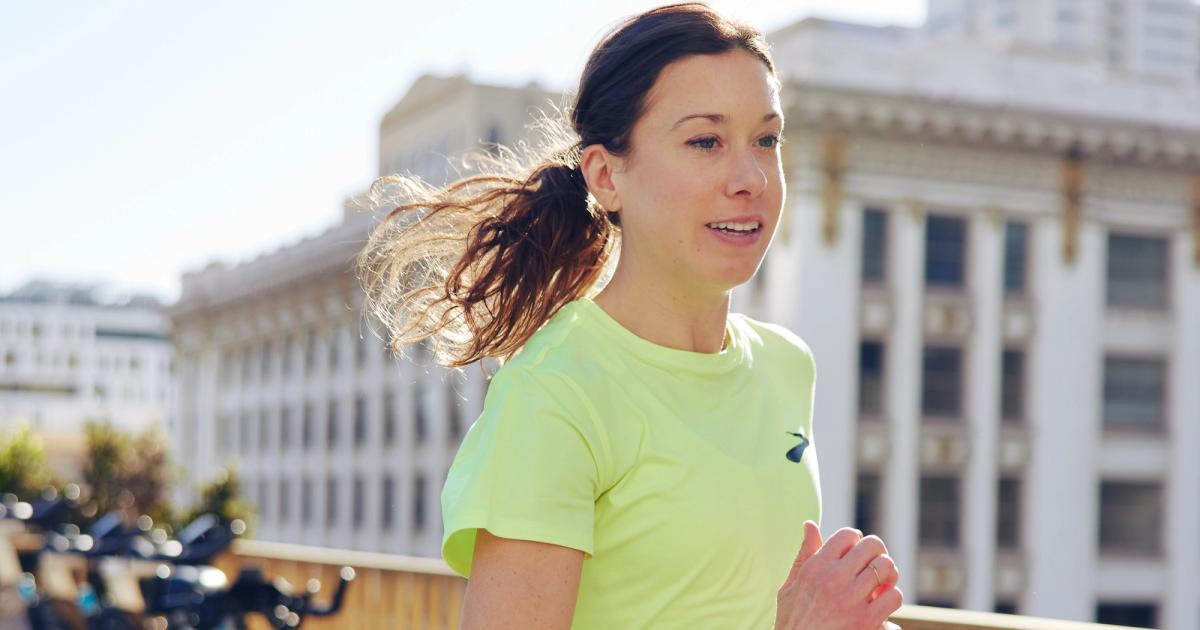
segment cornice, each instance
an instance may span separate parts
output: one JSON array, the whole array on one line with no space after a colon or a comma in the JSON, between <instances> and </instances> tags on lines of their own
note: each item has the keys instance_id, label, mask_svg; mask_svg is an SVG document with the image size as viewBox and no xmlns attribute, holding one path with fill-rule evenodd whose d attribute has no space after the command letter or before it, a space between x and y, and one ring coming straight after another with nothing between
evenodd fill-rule
<instances>
[{"instance_id":1,"label":"cornice","mask_svg":"<svg viewBox=\"0 0 1200 630\"><path fill-rule=\"evenodd\" d=\"M784 85L784 97L789 119L806 126L862 133L882 134L972 146L1013 149L1058 155L1077 150L1084 160L1121 164L1149 165L1184 170L1200 169L1200 128L1160 125L1087 115L1071 115L1033 108L983 104L906 95L889 94L793 81Z\"/></svg>"}]
</instances>

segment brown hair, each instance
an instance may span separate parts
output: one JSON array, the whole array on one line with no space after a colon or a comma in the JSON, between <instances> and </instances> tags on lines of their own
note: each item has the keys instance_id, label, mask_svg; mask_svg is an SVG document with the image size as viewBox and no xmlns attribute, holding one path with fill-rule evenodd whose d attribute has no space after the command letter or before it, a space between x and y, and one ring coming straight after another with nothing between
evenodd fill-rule
<instances>
[{"instance_id":1,"label":"brown hair","mask_svg":"<svg viewBox=\"0 0 1200 630\"><path fill-rule=\"evenodd\" d=\"M506 362L563 304L588 294L612 273L619 249L619 216L599 208L589 193L580 168L581 148L599 143L615 156L629 156L631 130L645 109L647 95L663 68L682 57L744 49L762 59L774 79L775 70L766 41L758 29L718 14L704 1L661 6L624 20L606 34L588 58L567 120L544 118L536 126L543 128L550 141L523 156L503 146L496 157L477 150L462 159L482 172L436 189L412 178L389 174L376 180L366 198L371 207L394 207L374 230L358 261L358 272L365 294L364 313L377 317L389 331L392 349L433 336L435 359L447 367L461 367L490 356Z\"/></svg>"}]
</instances>

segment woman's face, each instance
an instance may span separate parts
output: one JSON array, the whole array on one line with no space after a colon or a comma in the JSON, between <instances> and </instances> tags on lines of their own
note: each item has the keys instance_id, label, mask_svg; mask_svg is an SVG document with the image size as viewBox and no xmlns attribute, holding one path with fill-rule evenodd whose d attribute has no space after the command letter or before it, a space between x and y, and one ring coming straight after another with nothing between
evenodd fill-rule
<instances>
[{"instance_id":1,"label":"woman's face","mask_svg":"<svg viewBox=\"0 0 1200 630\"><path fill-rule=\"evenodd\" d=\"M777 141L783 128L779 96L766 65L751 53L737 49L723 54L688 56L665 67L648 95L646 111L633 128L631 140L632 153L612 173L612 186L619 205L622 239L620 265L643 280L668 283L690 293L723 293L749 280L757 270L773 238L781 214L785 185Z\"/></svg>"}]
</instances>

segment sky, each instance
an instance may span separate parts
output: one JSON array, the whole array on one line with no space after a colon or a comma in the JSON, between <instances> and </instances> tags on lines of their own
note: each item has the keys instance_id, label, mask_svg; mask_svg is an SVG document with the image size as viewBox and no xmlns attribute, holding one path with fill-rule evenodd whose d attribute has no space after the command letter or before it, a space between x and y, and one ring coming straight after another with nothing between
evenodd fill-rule
<instances>
[{"instance_id":1,"label":"sky","mask_svg":"<svg viewBox=\"0 0 1200 630\"><path fill-rule=\"evenodd\" d=\"M573 87L593 45L617 21L667 1L608 0L604 3L545 0L411 2L406 0L143 2L70 0L61 2L4 2L0 8L0 294L33 279L96 283L117 294L150 293L169 304L178 298L180 275L219 260L235 265L321 232L339 221L343 199L366 189L378 174L378 124L420 74L466 73L473 81L520 86L532 80L559 90ZM769 32L810 14L875 24L918 25L924 21L925 0L709 0L714 7Z\"/></svg>"}]
</instances>

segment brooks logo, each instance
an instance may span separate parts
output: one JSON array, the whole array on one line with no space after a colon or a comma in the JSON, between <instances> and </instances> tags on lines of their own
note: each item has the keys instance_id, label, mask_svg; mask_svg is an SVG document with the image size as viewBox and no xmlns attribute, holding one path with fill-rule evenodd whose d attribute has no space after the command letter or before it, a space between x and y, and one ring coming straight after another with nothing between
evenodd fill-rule
<instances>
[{"instance_id":1,"label":"brooks logo","mask_svg":"<svg viewBox=\"0 0 1200 630\"><path fill-rule=\"evenodd\" d=\"M790 435L801 439L801 442L787 451L786 456L788 460L798 463L801 461L804 451L811 441L801 433L787 432Z\"/></svg>"}]
</instances>

